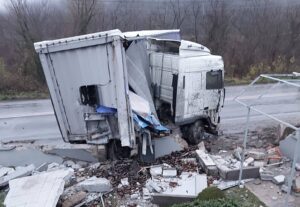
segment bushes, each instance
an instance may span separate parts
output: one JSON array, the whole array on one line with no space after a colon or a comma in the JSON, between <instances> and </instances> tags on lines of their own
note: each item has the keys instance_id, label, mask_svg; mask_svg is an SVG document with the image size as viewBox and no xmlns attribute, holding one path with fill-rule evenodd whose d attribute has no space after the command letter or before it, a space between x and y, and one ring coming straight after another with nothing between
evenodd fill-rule
<instances>
[{"instance_id":1,"label":"bushes","mask_svg":"<svg viewBox=\"0 0 300 207\"><path fill-rule=\"evenodd\" d=\"M194 201L190 203L178 204L171 206L174 207L239 207L238 203L235 201L231 199L227 199L223 191L222 191L216 187L208 187L200 193Z\"/></svg>"},{"instance_id":2,"label":"bushes","mask_svg":"<svg viewBox=\"0 0 300 207\"><path fill-rule=\"evenodd\" d=\"M41 91L45 91L46 87L39 82L34 78L33 77L28 75L26 76L22 74L21 73L21 72L16 70L12 71L7 70L7 69L1 58L0 59L0 92L3 93L9 93L24 92Z\"/></svg>"},{"instance_id":3,"label":"bushes","mask_svg":"<svg viewBox=\"0 0 300 207\"><path fill-rule=\"evenodd\" d=\"M197 199L194 201L190 203L180 204L173 205L172 207L239 207L239 205L233 200L224 198L222 199L218 199L202 201Z\"/></svg>"},{"instance_id":4,"label":"bushes","mask_svg":"<svg viewBox=\"0 0 300 207\"><path fill-rule=\"evenodd\" d=\"M209 187L205 189L197 196L197 200L203 201L206 200L220 199L225 198L225 196L224 192L219 189L216 187Z\"/></svg>"}]
</instances>

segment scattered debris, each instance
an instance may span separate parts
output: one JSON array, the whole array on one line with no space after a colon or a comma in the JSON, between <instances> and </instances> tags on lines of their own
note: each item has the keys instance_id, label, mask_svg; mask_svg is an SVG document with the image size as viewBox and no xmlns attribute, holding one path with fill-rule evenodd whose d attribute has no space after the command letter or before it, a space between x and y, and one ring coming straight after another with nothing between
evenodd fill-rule
<instances>
[{"instance_id":1,"label":"scattered debris","mask_svg":"<svg viewBox=\"0 0 300 207\"><path fill-rule=\"evenodd\" d=\"M72 207L78 204L86 198L87 194L86 192L81 191L69 197L64 201L63 200L62 207Z\"/></svg>"},{"instance_id":2,"label":"scattered debris","mask_svg":"<svg viewBox=\"0 0 300 207\"><path fill-rule=\"evenodd\" d=\"M111 191L112 189L110 182L110 181L105 178L98 178L94 176L90 178L85 180L78 184L78 187L82 190L89 192L97 192L102 193Z\"/></svg>"},{"instance_id":3,"label":"scattered debris","mask_svg":"<svg viewBox=\"0 0 300 207\"><path fill-rule=\"evenodd\" d=\"M279 185L284 183L285 179L285 176L283 175L276 175L278 176L274 176L272 180L275 184Z\"/></svg>"}]
</instances>

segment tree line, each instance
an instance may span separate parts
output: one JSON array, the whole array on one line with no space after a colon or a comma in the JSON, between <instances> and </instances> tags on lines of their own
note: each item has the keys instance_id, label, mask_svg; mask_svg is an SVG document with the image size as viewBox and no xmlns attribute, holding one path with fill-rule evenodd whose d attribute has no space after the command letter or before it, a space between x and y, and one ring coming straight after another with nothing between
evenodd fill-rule
<instances>
[{"instance_id":1,"label":"tree line","mask_svg":"<svg viewBox=\"0 0 300 207\"><path fill-rule=\"evenodd\" d=\"M223 56L225 64L226 77L251 78L262 72L275 73L287 73L293 71L300 71L300 2L289 0L283 2L274 0L155 0L151 1L147 0L47 0L9 0L0 13L0 91L15 87L31 89L44 84L44 77L38 57L33 48L33 43L42 40L53 39L101 31L118 28L122 31L162 29L180 29L183 39L195 41L206 46L215 54Z\"/></svg>"}]
</instances>

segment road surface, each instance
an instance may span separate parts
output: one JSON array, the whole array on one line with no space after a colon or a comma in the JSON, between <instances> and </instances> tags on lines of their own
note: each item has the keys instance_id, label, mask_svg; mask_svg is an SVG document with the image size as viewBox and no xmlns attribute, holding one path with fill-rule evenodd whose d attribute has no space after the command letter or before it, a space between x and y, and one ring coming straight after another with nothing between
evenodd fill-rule
<instances>
[{"instance_id":1,"label":"road surface","mask_svg":"<svg viewBox=\"0 0 300 207\"><path fill-rule=\"evenodd\" d=\"M56 121L50 100L32 100L28 101L18 101L0 102L0 141L6 142L11 141L36 140L47 139L59 139L61 136ZM270 85L258 85L244 95L242 99L248 103L255 103L254 100L258 98L259 93L266 92L267 96L260 99L261 104L258 108L270 114L275 115L280 118L293 123L300 121L300 91L294 88L281 86L268 91L266 90L272 86ZM226 88L226 97L224 107L221 113L221 128L224 132L241 131L244 129L246 117L246 108L234 101L234 99L246 86L234 86ZM251 127L263 127L273 124L277 124L266 117L257 113L251 113Z\"/></svg>"}]
</instances>

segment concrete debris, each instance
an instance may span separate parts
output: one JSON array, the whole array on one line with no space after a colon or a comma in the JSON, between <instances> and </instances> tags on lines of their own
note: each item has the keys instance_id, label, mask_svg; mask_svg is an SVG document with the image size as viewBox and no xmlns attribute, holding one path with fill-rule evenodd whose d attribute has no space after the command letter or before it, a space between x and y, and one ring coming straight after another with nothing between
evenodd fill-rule
<instances>
[{"instance_id":1,"label":"concrete debris","mask_svg":"<svg viewBox=\"0 0 300 207\"><path fill-rule=\"evenodd\" d=\"M256 160L264 160L266 156L266 155L265 153L258 150L257 150L251 149L253 150L248 150L247 152L248 156L252 157Z\"/></svg>"},{"instance_id":2,"label":"concrete debris","mask_svg":"<svg viewBox=\"0 0 300 207\"><path fill-rule=\"evenodd\" d=\"M300 171L300 163L296 163L295 165L295 169L298 171Z\"/></svg>"},{"instance_id":3,"label":"concrete debris","mask_svg":"<svg viewBox=\"0 0 300 207\"><path fill-rule=\"evenodd\" d=\"M261 180L268 181L272 181L274 176L274 173L271 171L264 170L260 170L260 176Z\"/></svg>"},{"instance_id":4,"label":"concrete debris","mask_svg":"<svg viewBox=\"0 0 300 207\"><path fill-rule=\"evenodd\" d=\"M0 178L0 187L4 187L4 186L8 185L9 181L14 179L19 178L30 175L33 171L35 168L35 166L33 164L25 167L24 167L16 169L14 172L7 174L7 175Z\"/></svg>"},{"instance_id":5,"label":"concrete debris","mask_svg":"<svg viewBox=\"0 0 300 207\"><path fill-rule=\"evenodd\" d=\"M14 172L14 169L13 168L5 167L1 167L0 170L0 178L4 176L13 172Z\"/></svg>"},{"instance_id":6,"label":"concrete debris","mask_svg":"<svg viewBox=\"0 0 300 207\"><path fill-rule=\"evenodd\" d=\"M216 175L218 174L218 170L216 164L212 158L211 158L209 154L206 153L202 150L196 150L196 152L198 159L199 163L206 173L210 175Z\"/></svg>"},{"instance_id":7,"label":"concrete debris","mask_svg":"<svg viewBox=\"0 0 300 207\"><path fill-rule=\"evenodd\" d=\"M254 162L254 158L250 157L248 157L244 162L244 166L246 167L253 163Z\"/></svg>"},{"instance_id":8,"label":"concrete debris","mask_svg":"<svg viewBox=\"0 0 300 207\"><path fill-rule=\"evenodd\" d=\"M67 179L73 174L73 169L63 169L65 170L60 170L42 173L31 176L16 179L9 181L9 185L10 189L5 199L4 204L8 207L37 207L41 206L48 207L55 207L58 201L60 196L63 192L65 181Z\"/></svg>"},{"instance_id":9,"label":"concrete debris","mask_svg":"<svg viewBox=\"0 0 300 207\"><path fill-rule=\"evenodd\" d=\"M47 170L54 169L55 169L59 168L60 164L56 163L50 163L48 166Z\"/></svg>"},{"instance_id":10,"label":"concrete debris","mask_svg":"<svg viewBox=\"0 0 300 207\"><path fill-rule=\"evenodd\" d=\"M285 179L285 176L283 175L276 175L278 176L274 176L272 180L275 184L279 185L284 183Z\"/></svg>"},{"instance_id":11,"label":"concrete debris","mask_svg":"<svg viewBox=\"0 0 300 207\"><path fill-rule=\"evenodd\" d=\"M79 192L78 192L75 194L69 197L64 201L63 200L62 207L72 207L80 203L81 202L86 198L87 194L86 192L81 191Z\"/></svg>"},{"instance_id":12,"label":"concrete debris","mask_svg":"<svg viewBox=\"0 0 300 207\"><path fill-rule=\"evenodd\" d=\"M42 164L38 167L35 169L35 171L40 172L47 171L48 167L48 163L44 163Z\"/></svg>"},{"instance_id":13,"label":"concrete debris","mask_svg":"<svg viewBox=\"0 0 300 207\"><path fill-rule=\"evenodd\" d=\"M285 184L284 183L281 187L281 191L282 191L286 193L288 192L288 186Z\"/></svg>"},{"instance_id":14,"label":"concrete debris","mask_svg":"<svg viewBox=\"0 0 300 207\"><path fill-rule=\"evenodd\" d=\"M174 168L164 168L163 171L163 177L176 177L177 175L177 170Z\"/></svg>"},{"instance_id":15,"label":"concrete debris","mask_svg":"<svg viewBox=\"0 0 300 207\"><path fill-rule=\"evenodd\" d=\"M226 181L223 180L219 181L219 182L217 186L220 190L225 190L236 186L239 185L239 181ZM253 180L254 179L244 179L246 180L242 180L241 183L243 185L247 182L249 182Z\"/></svg>"},{"instance_id":16,"label":"concrete debris","mask_svg":"<svg viewBox=\"0 0 300 207\"><path fill-rule=\"evenodd\" d=\"M241 147L237 147L233 152L234 157L238 160L240 160L242 159L241 156L242 158L241 154L242 156L242 151L243 151Z\"/></svg>"},{"instance_id":17,"label":"concrete debris","mask_svg":"<svg viewBox=\"0 0 300 207\"><path fill-rule=\"evenodd\" d=\"M266 164L265 163L264 161L254 161L253 164L253 166L258 167L262 167Z\"/></svg>"},{"instance_id":18,"label":"concrete debris","mask_svg":"<svg viewBox=\"0 0 300 207\"><path fill-rule=\"evenodd\" d=\"M198 149L204 152L206 152L206 150L204 142L203 141L198 144Z\"/></svg>"},{"instance_id":19,"label":"concrete debris","mask_svg":"<svg viewBox=\"0 0 300 207\"><path fill-rule=\"evenodd\" d=\"M267 152L268 165L269 164L282 162L281 161L283 157L282 156L281 149L280 151L279 147L276 147L269 149Z\"/></svg>"},{"instance_id":20,"label":"concrete debris","mask_svg":"<svg viewBox=\"0 0 300 207\"><path fill-rule=\"evenodd\" d=\"M150 167L150 173L152 177L153 175L153 177L162 175L162 170L163 172L162 166L154 166Z\"/></svg>"},{"instance_id":21,"label":"concrete debris","mask_svg":"<svg viewBox=\"0 0 300 207\"><path fill-rule=\"evenodd\" d=\"M146 183L146 187L149 191L150 192L155 192L159 193L162 192L162 188L155 182L152 180L148 180Z\"/></svg>"},{"instance_id":22,"label":"concrete debris","mask_svg":"<svg viewBox=\"0 0 300 207\"><path fill-rule=\"evenodd\" d=\"M230 157L218 156L212 156L213 159L219 171L219 175L220 175L222 179L227 180L238 180L240 171L241 162L237 160ZM243 167L243 170L242 179L258 178L259 176L259 167L251 166L247 167Z\"/></svg>"},{"instance_id":23,"label":"concrete debris","mask_svg":"<svg viewBox=\"0 0 300 207\"><path fill-rule=\"evenodd\" d=\"M181 176L174 178L163 178L159 180L155 180L155 183L160 186L161 189L164 189L159 193L152 193L153 203L157 204L160 206L169 206L176 203L181 203L193 200L203 190L207 187L207 176L204 174L192 173L186 172L182 172Z\"/></svg>"},{"instance_id":24,"label":"concrete debris","mask_svg":"<svg viewBox=\"0 0 300 207\"><path fill-rule=\"evenodd\" d=\"M110 181L105 178L98 178L94 176L81 182L77 185L80 190L83 190L89 192L97 192L101 193L108 192L112 190L112 185L111 187Z\"/></svg>"},{"instance_id":25,"label":"concrete debris","mask_svg":"<svg viewBox=\"0 0 300 207\"><path fill-rule=\"evenodd\" d=\"M300 177L296 177L293 183L293 189L295 193L300 193Z\"/></svg>"},{"instance_id":26,"label":"concrete debris","mask_svg":"<svg viewBox=\"0 0 300 207\"><path fill-rule=\"evenodd\" d=\"M121 179L121 182L122 186L129 186L128 178L125 178Z\"/></svg>"}]
</instances>

